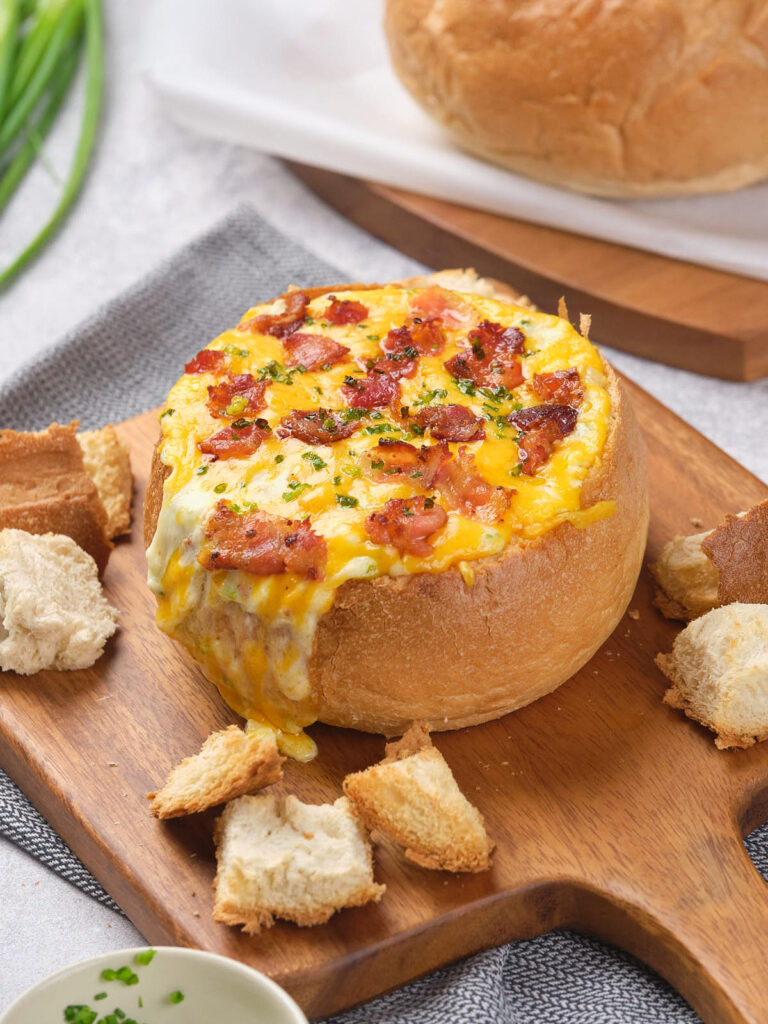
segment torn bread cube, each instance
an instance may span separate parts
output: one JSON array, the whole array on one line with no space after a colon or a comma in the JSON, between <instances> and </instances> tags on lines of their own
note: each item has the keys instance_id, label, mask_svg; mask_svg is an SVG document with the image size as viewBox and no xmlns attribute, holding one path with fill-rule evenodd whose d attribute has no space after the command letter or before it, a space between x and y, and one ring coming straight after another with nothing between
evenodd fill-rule
<instances>
[{"instance_id":1,"label":"torn bread cube","mask_svg":"<svg viewBox=\"0 0 768 1024\"><path fill-rule=\"evenodd\" d=\"M114 426L110 424L98 430L80 432L76 436L83 453L84 468L94 482L106 513L106 534L112 539L129 531L131 522L131 506L133 481L128 450L117 434Z\"/></svg>"},{"instance_id":2,"label":"torn bread cube","mask_svg":"<svg viewBox=\"0 0 768 1024\"><path fill-rule=\"evenodd\" d=\"M152 801L150 809L155 816L162 819L177 817L202 811L277 782L282 778L282 758L278 753L274 734L249 734L233 725L209 736L198 753L185 759L172 770L161 790L147 795Z\"/></svg>"},{"instance_id":3,"label":"torn bread cube","mask_svg":"<svg viewBox=\"0 0 768 1024\"><path fill-rule=\"evenodd\" d=\"M106 533L107 515L94 482L84 468L83 452L76 438L77 421L65 425L52 424L45 430L37 432L0 431L0 529L7 528L22 530L32 534L66 534L91 555L101 571L106 567L112 545Z\"/></svg>"},{"instance_id":4,"label":"torn bread cube","mask_svg":"<svg viewBox=\"0 0 768 1024\"><path fill-rule=\"evenodd\" d=\"M768 605L733 603L708 612L689 624L675 639L671 653L658 655L655 662L672 683L663 700L715 732L717 748L745 747L768 737Z\"/></svg>"},{"instance_id":5,"label":"torn bread cube","mask_svg":"<svg viewBox=\"0 0 768 1024\"><path fill-rule=\"evenodd\" d=\"M27 675L46 669L67 670L88 668L101 656L106 641L117 629L118 612L104 598L95 561L68 536L51 534L37 535L14 529L2 529L0 533L0 669Z\"/></svg>"},{"instance_id":6,"label":"torn bread cube","mask_svg":"<svg viewBox=\"0 0 768 1024\"><path fill-rule=\"evenodd\" d=\"M214 886L214 920L231 925L242 925L245 932L253 935L273 925L276 916L306 926L325 923L335 911L379 900L387 888L373 881L372 852L366 829L352 811L348 800L342 796L332 804L306 805L293 796L281 797L270 794L241 797L229 803L217 822L214 836L218 868Z\"/></svg>"},{"instance_id":7,"label":"torn bread cube","mask_svg":"<svg viewBox=\"0 0 768 1024\"><path fill-rule=\"evenodd\" d=\"M494 844L487 835L482 815L462 794L450 769L440 752L431 743L428 732L422 724L414 724L401 740L387 745L385 760L363 771L346 776L343 788L357 812L370 829L378 828L405 848L405 856L422 867L457 872L479 872L488 869Z\"/></svg>"},{"instance_id":8,"label":"torn bread cube","mask_svg":"<svg viewBox=\"0 0 768 1024\"><path fill-rule=\"evenodd\" d=\"M653 602L666 617L686 621L697 618L718 605L718 591L719 573L702 547L702 542L710 535L706 532L688 536L676 536L664 546L659 561L648 566L659 587Z\"/></svg>"}]
</instances>

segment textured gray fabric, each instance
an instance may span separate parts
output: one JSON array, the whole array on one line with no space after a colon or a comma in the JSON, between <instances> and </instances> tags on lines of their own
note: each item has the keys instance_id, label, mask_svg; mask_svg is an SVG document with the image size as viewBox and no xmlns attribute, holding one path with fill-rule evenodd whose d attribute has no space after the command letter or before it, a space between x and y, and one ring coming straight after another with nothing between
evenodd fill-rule
<instances>
[{"instance_id":1,"label":"textured gray fabric","mask_svg":"<svg viewBox=\"0 0 768 1024\"><path fill-rule=\"evenodd\" d=\"M222 324L235 323L246 307L281 292L290 283L314 284L343 280L344 276L277 232L250 210L243 207L92 318L0 388L0 426L34 429L80 417L86 427L126 418L160 403L185 360L218 333ZM629 956L593 939L566 931L493 949L438 972L360 1008L333 1018L335 1024L449 1024L454 1021L486 1024L695 1024L699 1016L660 978ZM113 908L115 904L7 776L0 772L0 832L89 895ZM748 838L747 850L761 872L768 875L768 825Z\"/></svg>"}]
</instances>

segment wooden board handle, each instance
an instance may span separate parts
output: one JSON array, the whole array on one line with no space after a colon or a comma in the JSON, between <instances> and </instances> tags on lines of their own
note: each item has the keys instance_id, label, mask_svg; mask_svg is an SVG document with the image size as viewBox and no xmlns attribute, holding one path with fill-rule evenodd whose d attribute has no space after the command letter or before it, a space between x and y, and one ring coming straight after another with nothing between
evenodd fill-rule
<instances>
[{"instance_id":1,"label":"wooden board handle","mask_svg":"<svg viewBox=\"0 0 768 1024\"><path fill-rule=\"evenodd\" d=\"M605 887L604 891L583 890L575 899L573 927L586 930L629 951L665 977L692 1005L707 1024L764 1024L768 1019L768 985L765 978L768 961L768 887L751 861L735 828L732 835L712 835L703 841L700 836L686 848L659 860L657 877L652 880L653 894L641 892L641 883L622 881Z\"/></svg>"}]
</instances>

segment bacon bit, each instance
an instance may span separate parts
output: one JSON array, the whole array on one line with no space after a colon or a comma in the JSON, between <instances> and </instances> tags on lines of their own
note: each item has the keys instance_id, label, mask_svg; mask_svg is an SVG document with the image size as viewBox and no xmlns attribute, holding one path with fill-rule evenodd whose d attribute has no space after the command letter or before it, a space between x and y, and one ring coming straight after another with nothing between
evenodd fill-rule
<instances>
[{"instance_id":1,"label":"bacon bit","mask_svg":"<svg viewBox=\"0 0 768 1024\"><path fill-rule=\"evenodd\" d=\"M373 542L380 545L392 545L401 552L421 556L427 555L433 550L429 539L447 523L447 515L444 509L430 498L417 496L407 499L389 499L383 509L368 516L364 524L366 532Z\"/></svg>"},{"instance_id":2,"label":"bacon bit","mask_svg":"<svg viewBox=\"0 0 768 1024\"><path fill-rule=\"evenodd\" d=\"M468 337L472 349L462 351L443 365L454 378L471 380L477 385L493 387L501 385L511 390L523 382L523 374L519 356L524 347L524 334L515 327L505 328L500 324L486 320L470 331Z\"/></svg>"},{"instance_id":3,"label":"bacon bit","mask_svg":"<svg viewBox=\"0 0 768 1024\"><path fill-rule=\"evenodd\" d=\"M376 448L363 452L360 457L360 463L368 476L378 482L390 482L394 476L400 477L404 476L412 480L413 484L426 489L430 488L441 465L452 457L447 444L424 446L420 449L404 441L385 439L380 439Z\"/></svg>"},{"instance_id":4,"label":"bacon bit","mask_svg":"<svg viewBox=\"0 0 768 1024\"><path fill-rule=\"evenodd\" d=\"M275 434L280 438L295 437L309 444L328 444L334 441L347 438L353 434L361 425L360 420L346 419L341 412L320 408L309 410L294 410L287 416L281 419Z\"/></svg>"},{"instance_id":5,"label":"bacon bit","mask_svg":"<svg viewBox=\"0 0 768 1024\"><path fill-rule=\"evenodd\" d=\"M271 433L267 420L259 419L255 421L238 420L230 426L224 428L205 440L198 442L198 447L201 452L219 458L240 458L249 456L258 449L262 441Z\"/></svg>"},{"instance_id":6,"label":"bacon bit","mask_svg":"<svg viewBox=\"0 0 768 1024\"><path fill-rule=\"evenodd\" d=\"M485 436L482 417L476 416L469 408L459 404L452 405L424 407L414 417L419 426L425 429L429 429L434 438L454 442L471 442L483 440Z\"/></svg>"},{"instance_id":7,"label":"bacon bit","mask_svg":"<svg viewBox=\"0 0 768 1024\"><path fill-rule=\"evenodd\" d=\"M440 318L448 329L455 329L468 325L476 313L470 305L439 286L435 286L423 290L412 296L409 303L412 309L427 316Z\"/></svg>"},{"instance_id":8,"label":"bacon bit","mask_svg":"<svg viewBox=\"0 0 768 1024\"><path fill-rule=\"evenodd\" d=\"M350 407L359 408L376 408L396 404L399 399L399 383L385 372L380 373L373 370L364 378L356 378L348 376L341 388L342 392Z\"/></svg>"},{"instance_id":9,"label":"bacon bit","mask_svg":"<svg viewBox=\"0 0 768 1024\"><path fill-rule=\"evenodd\" d=\"M328 295L331 302L322 315L324 319L336 325L354 324L364 321L369 315L369 309L361 303L353 300L338 300L335 295Z\"/></svg>"},{"instance_id":10,"label":"bacon bit","mask_svg":"<svg viewBox=\"0 0 768 1024\"><path fill-rule=\"evenodd\" d=\"M450 508L458 509L462 514L489 523L502 521L515 490L491 485L479 473L476 467L474 456L467 448L461 447L454 459L441 467L435 479L435 485Z\"/></svg>"},{"instance_id":11,"label":"bacon bit","mask_svg":"<svg viewBox=\"0 0 768 1024\"><path fill-rule=\"evenodd\" d=\"M185 365L185 373L190 374L200 374L208 372L218 372L222 367L226 360L226 355L223 351L214 349L204 349L197 354L194 358Z\"/></svg>"},{"instance_id":12,"label":"bacon bit","mask_svg":"<svg viewBox=\"0 0 768 1024\"><path fill-rule=\"evenodd\" d=\"M570 368L564 370L554 371L549 373L537 374L533 377L532 386L536 394L546 402L568 405L579 407L583 397L583 390L577 368Z\"/></svg>"},{"instance_id":13,"label":"bacon bit","mask_svg":"<svg viewBox=\"0 0 768 1024\"><path fill-rule=\"evenodd\" d=\"M281 296L284 303L284 312L258 315L240 324L237 330L244 331L253 331L281 338L285 338L297 330L306 317L306 310L310 300L303 291L292 291Z\"/></svg>"},{"instance_id":14,"label":"bacon bit","mask_svg":"<svg viewBox=\"0 0 768 1024\"><path fill-rule=\"evenodd\" d=\"M292 572L310 579L322 579L327 556L326 541L311 529L309 517L303 521L286 519L260 511L238 514L224 501L220 501L205 527L204 533L210 543L204 545L198 557L200 564L208 570L240 570L261 576Z\"/></svg>"},{"instance_id":15,"label":"bacon bit","mask_svg":"<svg viewBox=\"0 0 768 1024\"><path fill-rule=\"evenodd\" d=\"M282 342L287 355L286 362L288 366L302 366L308 370L315 370L328 365L332 365L342 360L349 352L349 348L324 335L295 332Z\"/></svg>"},{"instance_id":16,"label":"bacon bit","mask_svg":"<svg viewBox=\"0 0 768 1024\"><path fill-rule=\"evenodd\" d=\"M549 458L555 443L572 432L577 422L578 414L573 406L558 404L543 404L510 413L506 419L522 433L522 443L518 442L518 456L522 466L522 472L531 477Z\"/></svg>"},{"instance_id":17,"label":"bacon bit","mask_svg":"<svg viewBox=\"0 0 768 1024\"><path fill-rule=\"evenodd\" d=\"M209 397L207 403L208 408L213 416L217 418L226 415L232 415L238 418L245 415L254 416L265 408L264 393L271 382L267 380L258 382L248 373L228 377L217 384L208 386ZM226 411L232 404L234 399L239 399L237 412L230 413ZM244 405L242 399L247 400Z\"/></svg>"}]
</instances>

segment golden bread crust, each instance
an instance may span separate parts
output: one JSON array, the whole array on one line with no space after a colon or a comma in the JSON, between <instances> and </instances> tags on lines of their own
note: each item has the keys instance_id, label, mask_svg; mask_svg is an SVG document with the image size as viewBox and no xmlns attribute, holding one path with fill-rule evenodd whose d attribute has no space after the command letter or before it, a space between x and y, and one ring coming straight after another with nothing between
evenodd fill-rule
<instances>
[{"instance_id":1,"label":"golden bread crust","mask_svg":"<svg viewBox=\"0 0 768 1024\"><path fill-rule=\"evenodd\" d=\"M722 523L702 541L702 549L709 557L719 574L717 597L720 606L735 602L768 604L768 499L756 505L743 515L727 515Z\"/></svg>"},{"instance_id":2,"label":"golden bread crust","mask_svg":"<svg viewBox=\"0 0 768 1024\"><path fill-rule=\"evenodd\" d=\"M680 195L736 189L768 175L768 141L764 121L768 100L768 14L762 0L736 0L724 5L701 0L579 3L575 0L506 0L493 4L479 4L467 0L387 0L385 26L394 68L411 94L465 149L531 177L595 194L614 196Z\"/></svg>"}]
</instances>

